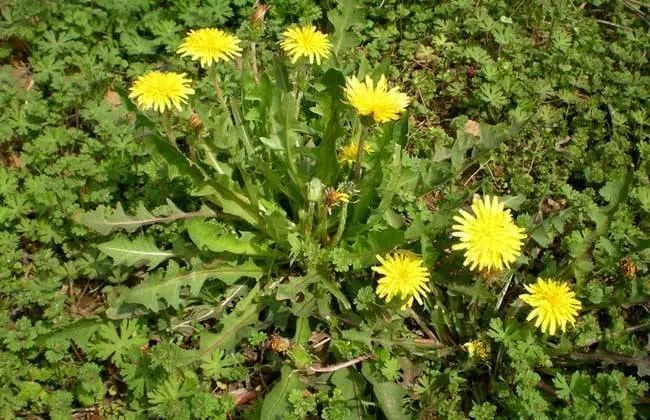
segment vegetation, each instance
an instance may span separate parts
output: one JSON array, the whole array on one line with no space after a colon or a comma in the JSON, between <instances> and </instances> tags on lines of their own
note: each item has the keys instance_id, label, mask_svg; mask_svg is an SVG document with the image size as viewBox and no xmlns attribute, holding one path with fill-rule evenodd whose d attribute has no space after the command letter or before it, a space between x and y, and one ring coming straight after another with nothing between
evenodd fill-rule
<instances>
[{"instance_id":1,"label":"vegetation","mask_svg":"<svg viewBox=\"0 0 650 420\"><path fill-rule=\"evenodd\" d=\"M648 394L650 305L650 100L647 56L650 6L639 0L521 1L276 0L269 8L251 0L117 0L29 1L0 1L0 308L0 418L347 419L513 418L628 419L650 417ZM188 32L204 28L220 28L228 49L201 63ZM160 76L138 86L152 72L175 74L160 99ZM301 36L318 43L314 52L304 48Z\"/></svg>"}]
</instances>

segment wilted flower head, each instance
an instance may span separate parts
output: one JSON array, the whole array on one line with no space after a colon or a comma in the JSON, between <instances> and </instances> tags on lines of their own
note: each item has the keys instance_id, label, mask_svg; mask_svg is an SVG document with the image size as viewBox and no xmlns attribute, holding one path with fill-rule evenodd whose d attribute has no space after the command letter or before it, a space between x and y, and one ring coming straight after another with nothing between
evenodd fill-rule
<instances>
[{"instance_id":1,"label":"wilted flower head","mask_svg":"<svg viewBox=\"0 0 650 420\"><path fill-rule=\"evenodd\" d=\"M350 202L350 194L340 189L335 189L329 186L325 191L325 196L324 205L327 210L328 214L331 214L333 208L341 205L345 203L346 204Z\"/></svg>"},{"instance_id":2,"label":"wilted flower head","mask_svg":"<svg viewBox=\"0 0 650 420\"><path fill-rule=\"evenodd\" d=\"M467 350L470 357L475 357L484 361L489 359L490 353L489 348L486 342L477 338L476 340L471 341L464 344L463 347Z\"/></svg>"},{"instance_id":3,"label":"wilted flower head","mask_svg":"<svg viewBox=\"0 0 650 420\"><path fill-rule=\"evenodd\" d=\"M429 275L430 275L421 258L417 257L414 253L404 250L399 250L382 258L379 254L376 257L382 265L372 267L372 270L382 275L378 282L375 294L389 302L397 297L404 302L402 309L411 307L414 299L422 305L422 296L427 292L431 292L428 285Z\"/></svg>"},{"instance_id":4,"label":"wilted flower head","mask_svg":"<svg viewBox=\"0 0 650 420\"><path fill-rule=\"evenodd\" d=\"M307 57L312 65L315 61L320 66L321 60L326 59L330 56L332 46L326 34L319 31L313 26L303 26L290 28L284 31L282 35L282 40L280 44L282 48L291 58L293 64L301 57Z\"/></svg>"},{"instance_id":5,"label":"wilted flower head","mask_svg":"<svg viewBox=\"0 0 650 420\"><path fill-rule=\"evenodd\" d=\"M546 280L538 278L536 284L523 286L530 293L519 296L523 301L534 308L527 317L528 322L536 318L535 327L540 328L543 333L548 332L550 335L554 335L558 327L562 332L566 332L566 324L574 325L578 312L582 307L581 302L575 298L575 293L569 288L567 284L552 280Z\"/></svg>"},{"instance_id":6,"label":"wilted flower head","mask_svg":"<svg viewBox=\"0 0 650 420\"><path fill-rule=\"evenodd\" d=\"M354 75L346 80L345 95L347 101L360 115L372 117L374 121L381 123L398 119L400 115L408 105L410 101L409 97L404 93L400 92L398 88L394 87L389 90L386 78L382 75L376 85L368 75L364 82L360 81Z\"/></svg>"},{"instance_id":7,"label":"wilted flower head","mask_svg":"<svg viewBox=\"0 0 650 420\"><path fill-rule=\"evenodd\" d=\"M268 342L268 347L273 351L279 353L285 353L289 351L293 346L291 340L274 333L269 337Z\"/></svg>"},{"instance_id":8,"label":"wilted flower head","mask_svg":"<svg viewBox=\"0 0 650 420\"><path fill-rule=\"evenodd\" d=\"M204 28L190 31L177 51L182 57L189 56L194 60L199 61L202 67L209 67L214 63L220 61L227 61L237 56L241 55L240 39L219 29L211 28Z\"/></svg>"},{"instance_id":9,"label":"wilted flower head","mask_svg":"<svg viewBox=\"0 0 650 420\"><path fill-rule=\"evenodd\" d=\"M167 108L171 109L173 106L180 111L181 105L187 102L188 96L194 93L194 89L188 87L191 81L185 77L185 73L181 74L170 72L151 71L142 76L138 77L133 84L130 90L129 98L134 99L138 107L143 110L153 109L160 112L164 112Z\"/></svg>"},{"instance_id":10,"label":"wilted flower head","mask_svg":"<svg viewBox=\"0 0 650 420\"><path fill-rule=\"evenodd\" d=\"M504 209L504 204L495 197L485 196L483 200L475 198L471 207L474 214L473 215L461 209L458 216L454 216L454 220L459 223L452 226L453 230L452 235L459 238L460 242L451 247L455 250L465 250L465 266L469 265L471 270L477 269L491 271L499 271L516 261L521 252L522 242L525 237L524 230L515 224L509 210Z\"/></svg>"},{"instance_id":11,"label":"wilted flower head","mask_svg":"<svg viewBox=\"0 0 650 420\"><path fill-rule=\"evenodd\" d=\"M265 16L270 9L270 6L265 4L259 4L256 2L255 10L254 11L250 18L251 23L254 25L260 25L265 22L263 21L265 20Z\"/></svg>"}]
</instances>

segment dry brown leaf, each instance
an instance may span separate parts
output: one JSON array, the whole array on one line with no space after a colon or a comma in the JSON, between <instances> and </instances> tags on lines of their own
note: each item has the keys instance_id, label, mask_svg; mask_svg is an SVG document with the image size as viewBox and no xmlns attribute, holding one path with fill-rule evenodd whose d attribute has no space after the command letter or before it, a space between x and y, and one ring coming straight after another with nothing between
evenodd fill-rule
<instances>
[{"instance_id":1,"label":"dry brown leaf","mask_svg":"<svg viewBox=\"0 0 650 420\"><path fill-rule=\"evenodd\" d=\"M473 120L468 120L465 124L464 128L464 132L468 134L476 137L480 137L480 124L477 122Z\"/></svg>"},{"instance_id":2,"label":"dry brown leaf","mask_svg":"<svg viewBox=\"0 0 650 420\"><path fill-rule=\"evenodd\" d=\"M104 97L104 100L115 107L119 107L121 104L121 99L118 93L115 91L109 88L106 93Z\"/></svg>"}]
</instances>

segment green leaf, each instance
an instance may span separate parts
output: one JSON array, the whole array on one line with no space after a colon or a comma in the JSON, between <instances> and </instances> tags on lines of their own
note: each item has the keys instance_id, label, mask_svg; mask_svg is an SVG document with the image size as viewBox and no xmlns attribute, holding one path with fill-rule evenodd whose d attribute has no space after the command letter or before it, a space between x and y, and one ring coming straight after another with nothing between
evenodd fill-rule
<instances>
[{"instance_id":1,"label":"green leaf","mask_svg":"<svg viewBox=\"0 0 650 420\"><path fill-rule=\"evenodd\" d=\"M282 90L288 92L291 90L291 85L289 81L288 72L285 60L278 55L273 57L273 62L272 69L274 74L274 78L276 85Z\"/></svg>"},{"instance_id":2,"label":"green leaf","mask_svg":"<svg viewBox=\"0 0 650 420\"><path fill-rule=\"evenodd\" d=\"M403 412L402 401L407 392L404 386L391 382L387 382L383 381L373 374L369 363L364 363L362 367L362 374L371 385L379 406L388 420L409 420L412 418Z\"/></svg>"},{"instance_id":3,"label":"green leaf","mask_svg":"<svg viewBox=\"0 0 650 420\"><path fill-rule=\"evenodd\" d=\"M608 215L612 215L617 209L620 204L626 200L633 180L633 171L628 171L625 175L617 177L615 180L609 182L599 190L600 195L610 203L603 211ZM598 228L599 234L604 234L604 231ZM610 226L607 223L607 228Z\"/></svg>"},{"instance_id":4,"label":"green leaf","mask_svg":"<svg viewBox=\"0 0 650 420\"><path fill-rule=\"evenodd\" d=\"M171 200L167 200L167 205L171 211L165 216L155 216L141 203L133 216L126 215L120 202L114 210L107 209L103 207L97 208L96 210L78 215L75 218L78 222L91 229L103 235L106 235L114 231L121 230L131 233L143 226L158 223L167 223L182 219L187 219L195 217L206 217L215 216L215 213L209 208L204 206L197 212L186 213L177 208Z\"/></svg>"},{"instance_id":5,"label":"green leaf","mask_svg":"<svg viewBox=\"0 0 650 420\"><path fill-rule=\"evenodd\" d=\"M322 281L320 282L320 286L329 292L331 295L335 297L342 309L347 310L351 310L351 305L349 301L341 289L341 285L330 278L322 275Z\"/></svg>"},{"instance_id":6,"label":"green leaf","mask_svg":"<svg viewBox=\"0 0 650 420\"><path fill-rule=\"evenodd\" d=\"M62 340L69 340L73 341L83 349L87 348L91 338L103 323L103 321L96 319L82 319L71 324L65 327L41 336L37 337L37 343L47 346L51 342Z\"/></svg>"},{"instance_id":7,"label":"green leaf","mask_svg":"<svg viewBox=\"0 0 650 420\"><path fill-rule=\"evenodd\" d=\"M376 255L382 255L392 250L397 246L402 244L404 240L404 233L398 229L390 228L380 231L371 231L364 235L358 235L355 242L349 247L340 247L333 251L337 251L333 257L344 261L337 262L337 267L342 269L342 266L351 266L355 269L362 269L367 267L376 262Z\"/></svg>"},{"instance_id":8,"label":"green leaf","mask_svg":"<svg viewBox=\"0 0 650 420\"><path fill-rule=\"evenodd\" d=\"M341 331L341 337L346 340L363 343L367 346L369 350L372 350L373 348L372 342L374 341L372 335L371 331L365 330L362 331L354 329L348 329Z\"/></svg>"},{"instance_id":9,"label":"green leaf","mask_svg":"<svg viewBox=\"0 0 650 420\"><path fill-rule=\"evenodd\" d=\"M249 199L242 193L240 187L227 177L222 175L214 177L210 185L205 185L193 191L192 195L200 197L205 197L221 207L224 213L235 216L254 226L259 226L260 222L259 212L252 206Z\"/></svg>"},{"instance_id":10,"label":"green leaf","mask_svg":"<svg viewBox=\"0 0 650 420\"><path fill-rule=\"evenodd\" d=\"M98 330L96 339L93 346L93 350L100 359L107 359L110 357L113 362L119 366L123 364L130 353L138 349L148 341L136 320L124 320L119 324L119 328L113 323L102 325Z\"/></svg>"},{"instance_id":11,"label":"green leaf","mask_svg":"<svg viewBox=\"0 0 650 420\"><path fill-rule=\"evenodd\" d=\"M116 264L123 264L136 267L146 265L151 269L155 267L167 259L174 256L173 252L162 250L156 246L152 238L145 236L139 236L132 241L127 236L118 236L112 240L98 245L98 248L104 253L113 258Z\"/></svg>"},{"instance_id":12,"label":"green leaf","mask_svg":"<svg viewBox=\"0 0 650 420\"><path fill-rule=\"evenodd\" d=\"M318 273L309 273L305 276L295 277L291 276L287 281L279 285L277 289L276 300L289 300L291 303L291 312L297 316L310 316L316 304L316 299L314 295L309 289L312 284L319 283L325 279Z\"/></svg>"},{"instance_id":13,"label":"green leaf","mask_svg":"<svg viewBox=\"0 0 650 420\"><path fill-rule=\"evenodd\" d=\"M247 337L250 332L250 326L258 322L259 313L264 307L256 301L260 288L258 283L247 295L246 297L240 300L231 312L223 316L219 324L221 328L218 333L214 333L206 331L201 334L200 339L201 346L200 353L200 358L205 358L218 348L227 351L234 349L239 339Z\"/></svg>"},{"instance_id":14,"label":"green leaf","mask_svg":"<svg viewBox=\"0 0 650 420\"><path fill-rule=\"evenodd\" d=\"M334 32L332 38L332 48L335 56L339 56L342 51L349 50L357 46L359 42L359 38L355 35L355 31L350 30L353 25L362 24L364 15L363 10L356 0L340 0L338 8L332 10L327 13L328 19L332 24L334 28Z\"/></svg>"},{"instance_id":15,"label":"green leaf","mask_svg":"<svg viewBox=\"0 0 650 420\"><path fill-rule=\"evenodd\" d=\"M364 390L366 386L366 382L356 369L352 368L338 370L333 373L330 379L335 388L341 391L343 398L347 401L346 406L353 414L353 418L358 419L363 418L364 409L361 402L363 398Z\"/></svg>"},{"instance_id":16,"label":"green leaf","mask_svg":"<svg viewBox=\"0 0 650 420\"><path fill-rule=\"evenodd\" d=\"M509 196L511 195L501 197L502 202L503 202L505 207L517 211L526 200L525 196L521 194L520 194L513 196Z\"/></svg>"},{"instance_id":17,"label":"green leaf","mask_svg":"<svg viewBox=\"0 0 650 420\"><path fill-rule=\"evenodd\" d=\"M224 231L219 225L209 223L204 219L193 219L186 222L187 231L191 239L197 247L219 253L226 252L241 255L261 256L268 255L269 250L267 245L261 241L258 237L249 232L241 232L239 237L233 233Z\"/></svg>"},{"instance_id":18,"label":"green leaf","mask_svg":"<svg viewBox=\"0 0 650 420\"><path fill-rule=\"evenodd\" d=\"M531 230L530 237L536 241L543 248L548 247L554 240L558 233L562 233L564 230L564 225L573 212L574 208L567 208L569 209L562 210L545 219Z\"/></svg>"},{"instance_id":19,"label":"green leaf","mask_svg":"<svg viewBox=\"0 0 650 420\"><path fill-rule=\"evenodd\" d=\"M475 141L474 137L464 132L463 128L459 128L457 131L456 139L452 145L451 150L451 156L452 170L456 172L461 170L466 159L467 151L475 146Z\"/></svg>"},{"instance_id":20,"label":"green leaf","mask_svg":"<svg viewBox=\"0 0 650 420\"><path fill-rule=\"evenodd\" d=\"M342 103L343 91L342 87L345 83L345 79L343 75L339 70L331 69L325 73L321 80L326 89L318 96L318 107L322 114L322 118L325 123L322 140L318 147L318 158L316 166L316 175L328 185L332 184L336 178L339 168L336 152L336 145L337 139L341 138L345 133L341 125L340 110Z\"/></svg>"},{"instance_id":21,"label":"green leaf","mask_svg":"<svg viewBox=\"0 0 650 420\"><path fill-rule=\"evenodd\" d=\"M121 296L120 304L137 304L142 305L154 312L164 309L167 305L178 309L181 305L181 296L197 296L205 282L210 279L217 278L230 285L244 276L259 279L263 274L262 270L250 261L240 265L229 263L222 263L217 267L186 271L182 271L176 262L171 261L166 271L159 271L138 285L130 289Z\"/></svg>"},{"instance_id":22,"label":"green leaf","mask_svg":"<svg viewBox=\"0 0 650 420\"><path fill-rule=\"evenodd\" d=\"M217 267L218 271L215 273L215 277L219 279L228 285L231 285L241 278L246 277L252 278L258 281L265 273L265 269L256 265L252 260L248 260L242 264L224 263Z\"/></svg>"},{"instance_id":23,"label":"green leaf","mask_svg":"<svg viewBox=\"0 0 650 420\"><path fill-rule=\"evenodd\" d=\"M158 156L162 157L168 168L168 177L171 179L181 176L188 176L193 182L196 188L204 183L204 177L199 167L188 159L182 152L172 145L167 140L156 134L151 134L146 138L147 144L151 145L153 150Z\"/></svg>"},{"instance_id":24,"label":"green leaf","mask_svg":"<svg viewBox=\"0 0 650 420\"><path fill-rule=\"evenodd\" d=\"M558 397L566 401L571 401L571 390L569 385L564 376L559 372L553 380L557 394Z\"/></svg>"},{"instance_id":25,"label":"green leaf","mask_svg":"<svg viewBox=\"0 0 650 420\"><path fill-rule=\"evenodd\" d=\"M298 371L293 371L290 367L285 365L281 370L281 379L274 385L272 390L265 396L260 418L266 420L283 420L289 412L289 393L294 390L303 390L307 388L300 380Z\"/></svg>"}]
</instances>

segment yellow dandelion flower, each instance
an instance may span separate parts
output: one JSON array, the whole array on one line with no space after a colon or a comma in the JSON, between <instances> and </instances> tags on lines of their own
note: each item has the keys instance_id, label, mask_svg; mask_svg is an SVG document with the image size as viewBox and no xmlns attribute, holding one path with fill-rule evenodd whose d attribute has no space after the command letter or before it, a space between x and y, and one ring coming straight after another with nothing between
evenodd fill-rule
<instances>
[{"instance_id":1,"label":"yellow dandelion flower","mask_svg":"<svg viewBox=\"0 0 650 420\"><path fill-rule=\"evenodd\" d=\"M582 307L581 302L575 298L575 294L566 283L555 281L550 279L546 280L538 278L536 284L523 286L530 293L519 295L524 302L533 307L533 309L527 317L527 321L537 318L535 325L544 333L548 332L550 335L554 335L558 327L563 332L565 332L567 323L574 325L578 312Z\"/></svg>"},{"instance_id":2,"label":"yellow dandelion flower","mask_svg":"<svg viewBox=\"0 0 650 420\"><path fill-rule=\"evenodd\" d=\"M389 302L396 297L405 302L402 309L411 307L414 299L420 304L422 304L422 296L427 292L431 292L427 283L429 279L429 273L422 260L413 253L408 251L401 250L388 255L383 258L379 255L375 256L382 265L372 267L372 270L382 275L378 282L376 293L379 297Z\"/></svg>"},{"instance_id":3,"label":"yellow dandelion flower","mask_svg":"<svg viewBox=\"0 0 650 420\"><path fill-rule=\"evenodd\" d=\"M376 85L370 77L366 76L365 82L360 81L354 76L346 79L345 95L348 103L356 110L358 114L365 116L371 116L377 122L383 123L392 120L396 120L408 105L410 101L409 97L404 93L400 92L397 86L389 89L385 76L382 75Z\"/></svg>"},{"instance_id":4,"label":"yellow dandelion flower","mask_svg":"<svg viewBox=\"0 0 650 420\"><path fill-rule=\"evenodd\" d=\"M520 254L525 235L524 230L516 225L509 210L504 210L504 204L495 197L485 196L483 200L475 198L472 205L473 215L461 209L460 216L454 216L454 220L459 223L452 226L454 230L451 235L459 238L460 242L452 246L452 250L465 250L465 266L469 265L471 270L477 269L491 271L499 271L516 261Z\"/></svg>"},{"instance_id":5,"label":"yellow dandelion flower","mask_svg":"<svg viewBox=\"0 0 650 420\"><path fill-rule=\"evenodd\" d=\"M350 164L356 162L358 152L359 148L359 142L355 141L350 143L342 146L339 150L339 154L338 158L341 163L348 163ZM371 145L365 142L363 148L365 153L372 153L373 150Z\"/></svg>"},{"instance_id":6,"label":"yellow dandelion flower","mask_svg":"<svg viewBox=\"0 0 650 420\"><path fill-rule=\"evenodd\" d=\"M151 71L137 78L133 84L130 90L129 98L134 99L138 107L143 110L153 109L160 112L164 112L167 108L171 109L173 106L180 111L181 104L185 104L189 95L194 94L194 90L188 86L192 82L185 77L185 73L181 74L170 72Z\"/></svg>"},{"instance_id":7,"label":"yellow dandelion flower","mask_svg":"<svg viewBox=\"0 0 650 420\"><path fill-rule=\"evenodd\" d=\"M304 26L300 27L296 27L285 30L282 35L283 38L280 44L283 49L291 58L293 64L301 57L308 57L310 64L316 63L320 65L322 59L327 59L331 54L331 50L332 46L326 34L319 31L313 26Z\"/></svg>"},{"instance_id":8,"label":"yellow dandelion flower","mask_svg":"<svg viewBox=\"0 0 650 420\"><path fill-rule=\"evenodd\" d=\"M475 357L484 361L489 359L490 354L490 350L488 346L485 341L478 339L465 343L463 346L467 351L470 357Z\"/></svg>"},{"instance_id":9,"label":"yellow dandelion flower","mask_svg":"<svg viewBox=\"0 0 650 420\"><path fill-rule=\"evenodd\" d=\"M201 67L209 67L214 63L220 61L227 61L233 58L241 55L242 48L239 45L240 39L219 29L211 28L204 28L197 30L191 30L186 37L180 46L177 51L182 57L189 56L194 60L200 61Z\"/></svg>"}]
</instances>

